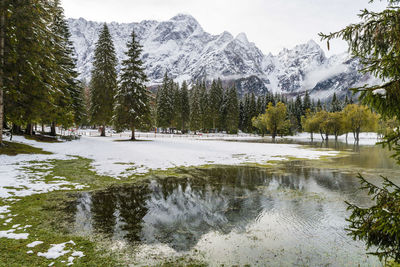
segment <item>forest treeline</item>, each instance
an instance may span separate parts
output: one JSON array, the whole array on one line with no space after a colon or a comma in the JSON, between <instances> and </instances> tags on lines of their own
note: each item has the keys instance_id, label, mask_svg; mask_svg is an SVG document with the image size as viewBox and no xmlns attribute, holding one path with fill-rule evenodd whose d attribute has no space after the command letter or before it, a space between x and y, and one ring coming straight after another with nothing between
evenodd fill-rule
<instances>
[{"instance_id":1,"label":"forest treeline","mask_svg":"<svg viewBox=\"0 0 400 267\"><path fill-rule=\"evenodd\" d=\"M181 86L165 74L164 80L157 92L155 109L153 113L154 125L161 127L164 132L186 131L199 132L225 132L234 134L240 131L248 133L269 134L274 138L278 135L291 135L304 131L309 132L312 140L315 132L320 134L322 138L327 140L330 135L334 135L337 141L338 135L352 133L355 140L359 140L359 134L363 131L377 131L384 134L395 126L392 121L380 121L379 116L365 106L353 103L352 97L347 97L342 101L338 99L335 93L330 101L323 103L319 100L315 102L306 91L303 97L299 95L294 99L288 99L285 95L268 93L259 97L252 93L239 98L234 87L224 88L220 79L215 80L209 85L204 81L199 81L193 84L189 91L187 83L183 82Z\"/></svg>"},{"instance_id":2,"label":"forest treeline","mask_svg":"<svg viewBox=\"0 0 400 267\"><path fill-rule=\"evenodd\" d=\"M217 79L209 83L204 80L176 83L166 72L162 83L158 88L156 94L152 94L146 87L148 81L141 59L142 48L133 31L127 46L126 59L121 62L121 72L117 72L118 61L112 39L107 24L103 25L95 48L91 78L88 84L81 82L76 67L75 53L67 23L59 0L50 1L39 0L37 1L3 1L5 9L1 9L0 21L3 26L0 43L0 51L2 55L0 87L0 132L5 127L16 133L34 134L35 130L45 131L45 125L50 126L50 135L56 135L56 125L65 129L82 126L97 127L101 130L101 135L105 136L106 126L111 126L118 131L129 129L132 133L131 138L135 140L135 129L148 130L158 128L164 132L223 132L234 134L240 132L279 135L292 135L304 130L312 133L319 133L327 138L331 134L337 136L343 133L353 132L357 140L360 131L375 131L378 117L364 107L353 104L352 97L340 101L334 93L331 101L324 103L312 100L307 91L293 99L288 99L286 95L268 93L264 95L247 94L240 98L235 87L223 87L221 80ZM349 114L357 113L363 109L362 121L368 123L355 128L348 120L353 120Z\"/></svg>"}]
</instances>

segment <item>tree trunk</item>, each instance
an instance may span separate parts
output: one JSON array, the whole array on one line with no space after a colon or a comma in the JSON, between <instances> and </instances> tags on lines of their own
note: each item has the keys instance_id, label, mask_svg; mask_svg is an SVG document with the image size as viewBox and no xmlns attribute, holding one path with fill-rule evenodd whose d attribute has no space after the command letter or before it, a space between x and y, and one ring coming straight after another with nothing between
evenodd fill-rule
<instances>
[{"instance_id":1,"label":"tree trunk","mask_svg":"<svg viewBox=\"0 0 400 267\"><path fill-rule=\"evenodd\" d=\"M0 64L0 146L4 145L3 144L3 140L2 135L3 137L4 115L4 83L4 70L3 72L4 64L4 59L5 37L5 12L6 8L5 5L5 1L1 0L0 13Z\"/></svg>"},{"instance_id":2,"label":"tree trunk","mask_svg":"<svg viewBox=\"0 0 400 267\"><path fill-rule=\"evenodd\" d=\"M45 134L44 124L42 122L41 126L43 134L44 132Z\"/></svg>"},{"instance_id":3,"label":"tree trunk","mask_svg":"<svg viewBox=\"0 0 400 267\"><path fill-rule=\"evenodd\" d=\"M346 134L346 145L348 142L348 131Z\"/></svg>"},{"instance_id":4,"label":"tree trunk","mask_svg":"<svg viewBox=\"0 0 400 267\"><path fill-rule=\"evenodd\" d=\"M309 133L311 134L311 141L313 141L313 132Z\"/></svg>"},{"instance_id":5,"label":"tree trunk","mask_svg":"<svg viewBox=\"0 0 400 267\"><path fill-rule=\"evenodd\" d=\"M328 133L326 133L325 136L326 137L325 140L328 141L329 137Z\"/></svg>"},{"instance_id":6,"label":"tree trunk","mask_svg":"<svg viewBox=\"0 0 400 267\"><path fill-rule=\"evenodd\" d=\"M32 125L29 123L28 123L25 129L25 134L28 135L33 135L31 134L32 130Z\"/></svg>"},{"instance_id":7,"label":"tree trunk","mask_svg":"<svg viewBox=\"0 0 400 267\"><path fill-rule=\"evenodd\" d=\"M133 126L131 126L132 135L131 136L131 140L134 141L136 140L135 135L135 127Z\"/></svg>"},{"instance_id":8,"label":"tree trunk","mask_svg":"<svg viewBox=\"0 0 400 267\"><path fill-rule=\"evenodd\" d=\"M104 125L102 126L101 127L101 136L104 137L106 136L105 132L106 126Z\"/></svg>"},{"instance_id":9,"label":"tree trunk","mask_svg":"<svg viewBox=\"0 0 400 267\"><path fill-rule=\"evenodd\" d=\"M55 122L52 122L51 124L51 128L50 135L52 136L56 136L56 127Z\"/></svg>"},{"instance_id":10,"label":"tree trunk","mask_svg":"<svg viewBox=\"0 0 400 267\"><path fill-rule=\"evenodd\" d=\"M322 140L325 140L323 136L323 133L321 131L320 133Z\"/></svg>"}]
</instances>

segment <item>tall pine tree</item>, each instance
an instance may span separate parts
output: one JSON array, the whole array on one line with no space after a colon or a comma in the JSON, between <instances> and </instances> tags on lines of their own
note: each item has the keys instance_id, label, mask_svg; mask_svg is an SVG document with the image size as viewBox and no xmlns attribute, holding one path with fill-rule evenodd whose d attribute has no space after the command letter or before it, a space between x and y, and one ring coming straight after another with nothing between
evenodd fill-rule
<instances>
[{"instance_id":1,"label":"tall pine tree","mask_svg":"<svg viewBox=\"0 0 400 267\"><path fill-rule=\"evenodd\" d=\"M173 80L168 77L168 73L165 73L162 86L158 88L157 97L157 127L163 128L164 130L171 127L172 121L174 114L174 103L173 84Z\"/></svg>"},{"instance_id":2,"label":"tall pine tree","mask_svg":"<svg viewBox=\"0 0 400 267\"><path fill-rule=\"evenodd\" d=\"M144 72L143 63L140 58L142 50L142 46L138 43L134 30L131 35L131 39L127 45L128 50L126 53L127 59L122 62L121 74L119 84L115 98L116 100L114 112L114 122L117 128L117 129L130 128L132 133L131 136L131 140L135 140L135 129L150 124L150 114L149 93L145 85L147 78Z\"/></svg>"},{"instance_id":3,"label":"tall pine tree","mask_svg":"<svg viewBox=\"0 0 400 267\"><path fill-rule=\"evenodd\" d=\"M185 80L182 84L180 93L181 107L181 124L182 122L181 129L182 133L183 133L188 129L188 125L190 118L190 109L189 94L188 87L186 82Z\"/></svg>"},{"instance_id":4,"label":"tall pine tree","mask_svg":"<svg viewBox=\"0 0 400 267\"><path fill-rule=\"evenodd\" d=\"M209 95L209 98L210 112L212 123L212 128L216 131L217 128L220 128L219 121L220 108L222 104L223 98L223 90L222 83L220 79L219 78L216 82L215 79L212 83Z\"/></svg>"},{"instance_id":5,"label":"tall pine tree","mask_svg":"<svg viewBox=\"0 0 400 267\"><path fill-rule=\"evenodd\" d=\"M91 96L91 122L102 126L101 136L105 136L105 128L111 121L113 113L114 98L117 87L117 73L116 68L117 64L117 60L114 46L107 24L104 24L98 40L96 44L93 66L91 84L90 82Z\"/></svg>"},{"instance_id":6,"label":"tall pine tree","mask_svg":"<svg viewBox=\"0 0 400 267\"><path fill-rule=\"evenodd\" d=\"M227 95L226 110L226 129L228 133L235 134L238 132L239 122L239 102L237 94L237 91L235 87L231 87L233 88L230 88Z\"/></svg>"},{"instance_id":7,"label":"tall pine tree","mask_svg":"<svg viewBox=\"0 0 400 267\"><path fill-rule=\"evenodd\" d=\"M191 90L190 103L190 129L195 132L201 129L202 123L201 111L200 102L201 91L200 87L200 83L197 83L197 84L193 86Z\"/></svg>"}]
</instances>

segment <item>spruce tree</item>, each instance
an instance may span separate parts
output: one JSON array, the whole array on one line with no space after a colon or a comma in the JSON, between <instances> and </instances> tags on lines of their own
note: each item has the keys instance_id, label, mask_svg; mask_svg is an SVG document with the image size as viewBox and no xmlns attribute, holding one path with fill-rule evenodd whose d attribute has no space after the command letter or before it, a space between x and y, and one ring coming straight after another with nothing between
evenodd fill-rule
<instances>
[{"instance_id":1,"label":"spruce tree","mask_svg":"<svg viewBox=\"0 0 400 267\"><path fill-rule=\"evenodd\" d=\"M310 97L308 92L306 89L305 95L303 101L303 114L306 114L307 110L311 110L312 109L312 105Z\"/></svg>"},{"instance_id":2,"label":"spruce tree","mask_svg":"<svg viewBox=\"0 0 400 267\"><path fill-rule=\"evenodd\" d=\"M205 81L203 81L200 86L200 103L201 123L201 128L204 132L205 131L210 127L209 123L211 119L210 112L209 97L206 86Z\"/></svg>"},{"instance_id":3,"label":"spruce tree","mask_svg":"<svg viewBox=\"0 0 400 267\"><path fill-rule=\"evenodd\" d=\"M7 1L1 1L0 4L0 148L3 144L3 138L4 116L4 87L3 89L4 84L3 79L4 81L4 65L5 43L5 36L6 18L7 14L6 10L8 10L9 4Z\"/></svg>"},{"instance_id":4,"label":"spruce tree","mask_svg":"<svg viewBox=\"0 0 400 267\"><path fill-rule=\"evenodd\" d=\"M201 115L200 98L200 86L201 86L198 82L197 84L193 86L191 90L190 103L190 129L195 132L201 129L202 119Z\"/></svg>"},{"instance_id":5,"label":"spruce tree","mask_svg":"<svg viewBox=\"0 0 400 267\"><path fill-rule=\"evenodd\" d=\"M181 131L184 132L187 130L188 125L190 117L190 109L189 94L188 87L186 81L185 81L182 83L180 95L181 105Z\"/></svg>"},{"instance_id":6,"label":"spruce tree","mask_svg":"<svg viewBox=\"0 0 400 267\"><path fill-rule=\"evenodd\" d=\"M238 132L239 120L239 102L237 94L237 91L235 87L233 87L229 89L227 97L226 108L226 129L228 133L235 134Z\"/></svg>"},{"instance_id":7,"label":"spruce tree","mask_svg":"<svg viewBox=\"0 0 400 267\"><path fill-rule=\"evenodd\" d=\"M264 111L265 113L265 105L264 100L265 98L259 96L257 99L257 105L256 116L257 116L263 113Z\"/></svg>"},{"instance_id":8,"label":"spruce tree","mask_svg":"<svg viewBox=\"0 0 400 267\"><path fill-rule=\"evenodd\" d=\"M173 128L180 128L180 127L182 124L182 112L181 97L181 93L180 88L178 83L173 83L172 87L173 107L173 115L172 124Z\"/></svg>"},{"instance_id":9,"label":"spruce tree","mask_svg":"<svg viewBox=\"0 0 400 267\"><path fill-rule=\"evenodd\" d=\"M117 73L116 69L117 65L117 60L114 46L107 24L104 24L99 36L99 39L96 44L92 73L92 77L90 85L91 93L91 122L102 126L101 136L105 136L105 128L111 121L113 115L114 99L115 93L117 89Z\"/></svg>"},{"instance_id":10,"label":"spruce tree","mask_svg":"<svg viewBox=\"0 0 400 267\"><path fill-rule=\"evenodd\" d=\"M297 129L301 129L301 117L305 115L303 112L303 107L300 95L297 95L297 96L294 103L294 113L296 120L296 125Z\"/></svg>"},{"instance_id":11,"label":"spruce tree","mask_svg":"<svg viewBox=\"0 0 400 267\"><path fill-rule=\"evenodd\" d=\"M78 74L76 70L76 66L74 56L74 48L70 38L71 37L67 23L65 19L64 13L59 0L55 0L51 6L52 12L52 20L51 27L54 37L54 47L55 63L53 71L55 83L52 85L59 90L54 90L51 96L54 102L44 113L42 116L42 120L52 122L51 135L55 135L55 123L61 124L65 127L71 126L74 122L79 124L81 122L84 110L81 85L77 78Z\"/></svg>"},{"instance_id":12,"label":"spruce tree","mask_svg":"<svg viewBox=\"0 0 400 267\"><path fill-rule=\"evenodd\" d=\"M145 85L147 78L144 72L143 63L140 58L141 57L142 47L138 42L134 30L131 35L131 39L127 45L128 49L126 53L127 59L122 62L122 66L118 89L115 98L116 100L114 112L114 122L118 129L129 128L131 129L131 140L135 140L135 129L141 127L150 125L150 114L149 93Z\"/></svg>"},{"instance_id":13,"label":"spruce tree","mask_svg":"<svg viewBox=\"0 0 400 267\"><path fill-rule=\"evenodd\" d=\"M55 36L51 29L52 16L53 12L51 6L48 1L2 1L1 3L6 9L0 11L6 16L1 19L4 24L2 28L2 41L4 44L2 53L4 53L2 71L3 92L5 113L8 120L12 122L14 126L28 126L38 121L43 111L48 109L48 104L53 104L51 94L58 92L55 68L56 59L54 54L55 50ZM32 133L32 127L27 127L30 134Z\"/></svg>"},{"instance_id":14,"label":"spruce tree","mask_svg":"<svg viewBox=\"0 0 400 267\"><path fill-rule=\"evenodd\" d=\"M157 96L157 126L163 128L164 130L171 127L172 120L174 115L174 103L173 84L173 80L168 77L168 73L165 73L162 86L159 88Z\"/></svg>"},{"instance_id":15,"label":"spruce tree","mask_svg":"<svg viewBox=\"0 0 400 267\"><path fill-rule=\"evenodd\" d=\"M245 123L244 104L244 102L242 98L239 102L239 129L244 132L245 131L244 127Z\"/></svg>"},{"instance_id":16,"label":"spruce tree","mask_svg":"<svg viewBox=\"0 0 400 267\"><path fill-rule=\"evenodd\" d=\"M249 132L253 132L254 128L252 124L252 118L257 116L257 106L256 99L254 93L251 93L250 98L249 114L248 131Z\"/></svg>"},{"instance_id":17,"label":"spruce tree","mask_svg":"<svg viewBox=\"0 0 400 267\"><path fill-rule=\"evenodd\" d=\"M223 98L223 90L222 83L220 79L219 78L216 82L215 79L212 83L209 96L210 113L212 122L212 127L215 131L217 127L218 129L219 127L218 120L220 112L220 108L222 104Z\"/></svg>"},{"instance_id":18,"label":"spruce tree","mask_svg":"<svg viewBox=\"0 0 400 267\"><path fill-rule=\"evenodd\" d=\"M331 105L330 106L331 112L340 112L342 110L340 100L337 98L336 93L334 93L331 101Z\"/></svg>"}]
</instances>

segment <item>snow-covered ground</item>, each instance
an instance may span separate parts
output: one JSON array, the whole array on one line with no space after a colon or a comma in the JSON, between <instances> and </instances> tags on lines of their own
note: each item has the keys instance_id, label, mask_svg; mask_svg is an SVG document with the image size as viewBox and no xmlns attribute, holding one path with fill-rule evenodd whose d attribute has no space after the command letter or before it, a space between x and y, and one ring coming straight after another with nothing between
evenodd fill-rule
<instances>
[{"instance_id":1,"label":"snow-covered ground","mask_svg":"<svg viewBox=\"0 0 400 267\"><path fill-rule=\"evenodd\" d=\"M23 155L12 156L0 155L0 199L5 200L8 205L0 206L0 217L2 225L8 227L0 233L0 238L17 239L28 239L27 254L34 254L32 248L41 245L42 241L32 241L33 234L29 232L30 225L20 225L13 222L15 214L11 213L10 208L15 198L62 189L81 189L86 185L68 182L64 177L55 177L50 181L45 180L46 175L50 174L52 165L48 161L54 159L68 159L72 156L79 156L93 160L93 168L100 174L105 174L118 178L134 174L142 174L155 169L163 170L179 166L197 166L209 164L222 164L233 165L251 163L264 164L271 160L284 160L290 157L314 159L324 156L335 156L338 151L326 150L322 151L291 144L276 144L248 142L229 142L224 139L235 139L239 141L247 139L261 139L261 137L246 135L207 135L186 137L181 135L159 135L140 133L137 136L144 141L133 142L125 141L129 139L127 134L121 136L105 137L93 136L97 133L92 131L93 137L89 134L82 136L80 140L57 143L44 143L26 139L20 136L15 136L14 141L31 145L53 153L49 155ZM84 252L73 250L74 242L70 241L58 244L51 244L47 251L40 252L36 255L52 259L56 259L63 255L69 254L67 265L72 265L76 258L84 257ZM307 135L296 137L306 139Z\"/></svg>"},{"instance_id":2,"label":"snow-covered ground","mask_svg":"<svg viewBox=\"0 0 400 267\"><path fill-rule=\"evenodd\" d=\"M36 160L43 158L66 158L68 154L94 159L94 167L97 172L117 177L127 175L126 169L134 169L128 174L139 173L145 173L151 169L166 169L179 166L196 166L208 164L224 164L265 163L270 160L283 160L288 157L297 157L315 159L324 156L334 155L338 152L330 151L319 151L305 148L299 145L234 142L228 142L221 140L198 140L171 136L167 138L146 138L146 141L133 142L117 141L122 139L116 136L112 137L90 137L82 136L81 140L61 143L40 143L35 141L27 140L22 137L15 137L16 141L27 143L54 153L54 155L38 156L18 156L14 157L0 156L0 162L5 158L9 166L14 162L26 161L31 157ZM246 139L239 136L238 139Z\"/></svg>"},{"instance_id":3,"label":"snow-covered ground","mask_svg":"<svg viewBox=\"0 0 400 267\"><path fill-rule=\"evenodd\" d=\"M359 145L374 145L381 140L378 135L379 134L371 132L367 132L365 133L360 133L360 136ZM285 137L285 138L290 139L302 141L311 141L310 134L311 133L299 133L298 135ZM355 141L354 137L352 133L348 134L347 142L350 144L354 143ZM322 141L322 136L318 133L314 133L313 137L314 141ZM345 134L338 137L338 141L345 142L346 142L346 136ZM334 136L329 135L329 140L334 140Z\"/></svg>"},{"instance_id":4,"label":"snow-covered ground","mask_svg":"<svg viewBox=\"0 0 400 267\"><path fill-rule=\"evenodd\" d=\"M158 169L163 170L179 166L196 166L210 164L226 164L231 165L249 163L265 163L271 160L283 160L289 157L296 157L316 159L322 156L333 156L338 152L332 151L319 151L305 148L299 145L234 142L228 142L221 140L206 140L210 139L216 139L218 135L210 135L202 140L166 135L162 138L155 137L150 134L146 141L132 142L118 142L122 138L118 136L108 137L96 137L82 136L80 140L70 142L54 143L44 143L28 140L23 137L15 136L14 141L32 145L54 153L50 155L22 155L12 156L0 155L0 198L12 198L16 196L24 196L36 193L42 193L62 189L81 189L84 185L69 182L60 177L50 183L44 181L44 177L48 174L48 170L51 166L44 162L51 159L66 159L72 156L80 156L94 160L93 167L98 173L112 176L117 178L133 174L143 174L152 169ZM229 139L235 138L239 140L246 139L255 139L259 137L242 135L234 137L230 136ZM35 167L43 172L33 172L27 167ZM227 138L227 136L221 136L218 138Z\"/></svg>"},{"instance_id":5,"label":"snow-covered ground","mask_svg":"<svg viewBox=\"0 0 400 267\"><path fill-rule=\"evenodd\" d=\"M145 141L133 142L119 141L129 139L129 133L117 134L110 137L99 137L97 131L87 130L79 132L84 135L77 141L57 143L44 143L28 140L23 137L15 136L14 141L32 145L54 153L50 155L22 155L12 156L0 155L0 198L11 198L15 196L24 196L36 193L42 193L60 189L72 188L81 189L83 185L67 182L61 177L50 183L44 181L44 177L48 174L47 169L52 166L42 162L52 159L66 159L72 156L79 156L92 159L94 168L98 173L112 176L117 178L134 174L144 174L150 170L165 169L182 166L196 166L210 164L220 164L233 165L249 163L256 163L263 164L271 160L283 160L289 157L294 157L314 159L324 156L332 156L338 153L334 151L320 151L303 147L300 145L239 142L228 142L224 140L253 140L262 138L257 136L244 134L236 135L208 134L187 136L177 135L168 135L149 133L137 133L137 137ZM372 145L379 141L376 133L360 133L360 145ZM310 134L304 133L286 138L302 141L310 141ZM33 167L41 169L40 173L30 171L28 167ZM314 141L322 140L320 134L314 134ZM348 142L354 142L353 134L348 134ZM345 142L346 136L342 135L338 139ZM332 141L335 137L330 137Z\"/></svg>"}]
</instances>

